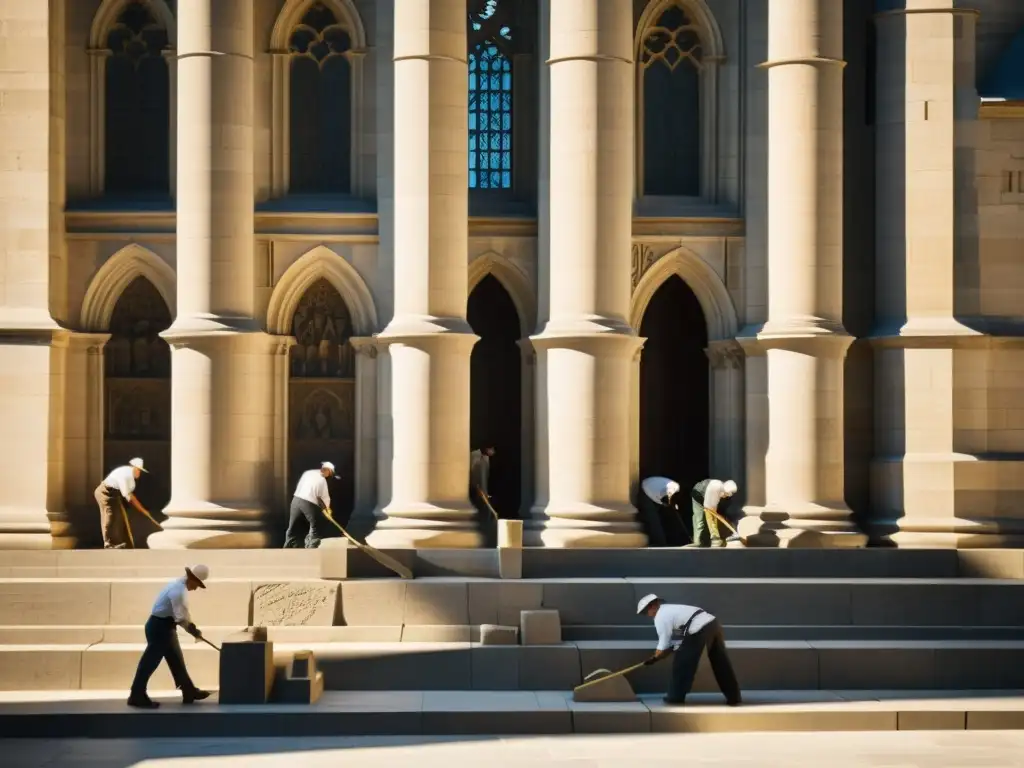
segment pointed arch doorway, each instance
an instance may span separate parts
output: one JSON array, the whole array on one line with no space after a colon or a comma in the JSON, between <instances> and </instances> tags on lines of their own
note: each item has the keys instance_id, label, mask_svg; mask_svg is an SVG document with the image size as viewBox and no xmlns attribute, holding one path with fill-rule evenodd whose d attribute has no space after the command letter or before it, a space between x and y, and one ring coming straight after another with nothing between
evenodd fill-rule
<instances>
[{"instance_id":1,"label":"pointed arch doorway","mask_svg":"<svg viewBox=\"0 0 1024 768\"><path fill-rule=\"evenodd\" d=\"M640 327L640 335L646 338L640 361L640 450L639 454L640 480L652 476L663 476L678 481L685 492L709 474L709 424L710 420L709 365L705 350L708 343L707 325L699 300L682 278L673 274L666 279L653 295L645 310ZM685 528L690 529L687 512L689 504L682 506ZM669 546L679 546L683 541L668 541Z\"/></svg>"}]
</instances>

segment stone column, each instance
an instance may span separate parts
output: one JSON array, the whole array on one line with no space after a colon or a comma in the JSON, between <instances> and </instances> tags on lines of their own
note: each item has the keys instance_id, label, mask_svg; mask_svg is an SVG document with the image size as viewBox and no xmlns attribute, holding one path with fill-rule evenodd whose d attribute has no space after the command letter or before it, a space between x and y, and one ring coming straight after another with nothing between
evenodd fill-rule
<instances>
[{"instance_id":1,"label":"stone column","mask_svg":"<svg viewBox=\"0 0 1024 768\"><path fill-rule=\"evenodd\" d=\"M359 529L364 533L372 529L377 492L377 421L378 417L377 400L378 377L377 372L378 351L376 341L371 337L354 337L349 340L356 352L355 387L355 460L354 507L351 520L359 524Z\"/></svg>"},{"instance_id":2,"label":"stone column","mask_svg":"<svg viewBox=\"0 0 1024 768\"><path fill-rule=\"evenodd\" d=\"M876 447L872 470L872 532L903 546L946 547L1024 546L1021 480L1024 471L1018 414L1024 406L1019 373L1024 367L1018 319L984 317L985 283L979 235L978 184L989 180L976 174L978 115L975 49L977 11L950 0L908 0L903 7L876 16L878 63L876 126L876 286L875 373ZM1010 266L1000 269L1017 269L1018 255L1011 250Z\"/></svg>"},{"instance_id":3,"label":"stone column","mask_svg":"<svg viewBox=\"0 0 1024 768\"><path fill-rule=\"evenodd\" d=\"M744 480L742 476L744 461L744 402L743 369L744 353L739 343L734 340L712 341L706 351L709 360L710 414L710 470L713 477L730 478L739 483L741 489L740 498L746 498Z\"/></svg>"},{"instance_id":4,"label":"stone column","mask_svg":"<svg viewBox=\"0 0 1024 768\"><path fill-rule=\"evenodd\" d=\"M843 363L851 338L842 325L843 119L843 5L832 0L774 0L769 5L767 70L769 83L768 236L768 320L757 337L767 356L769 441L766 459L765 505L758 518L745 518L744 533L752 534L750 543L779 546L861 546L867 539L857 532L844 498Z\"/></svg>"},{"instance_id":5,"label":"stone column","mask_svg":"<svg viewBox=\"0 0 1024 768\"><path fill-rule=\"evenodd\" d=\"M265 526L266 499L273 491L273 338L257 332L254 320L253 220L253 4L248 0L178 0L177 127L177 312L174 324L163 335L172 347L172 494L163 531L148 537L150 549L262 547L267 541Z\"/></svg>"},{"instance_id":6,"label":"stone column","mask_svg":"<svg viewBox=\"0 0 1024 768\"><path fill-rule=\"evenodd\" d=\"M63 352L56 340L59 330L51 315L50 298L56 287L50 271L60 262L63 234L63 158L60 154L64 92L63 88L64 2L0 3L0 128L0 157L4 157L4 170L0 177L0 332L0 464L0 549L51 548L49 511L60 512L63 468L57 446L64 417L59 382Z\"/></svg>"},{"instance_id":7,"label":"stone column","mask_svg":"<svg viewBox=\"0 0 1024 768\"><path fill-rule=\"evenodd\" d=\"M368 540L377 547L477 547L482 541L468 497L470 352L477 339L466 321L468 286L468 100L466 0L404 0L393 19L393 201L382 227L393 228L393 317L378 338L387 345L390 362L390 411L392 415L391 496Z\"/></svg>"},{"instance_id":8,"label":"stone column","mask_svg":"<svg viewBox=\"0 0 1024 768\"><path fill-rule=\"evenodd\" d=\"M544 326L532 340L537 353L537 420L538 452L538 494L523 540L527 546L582 547L641 547L647 542L630 501L629 401L631 361L641 342L629 324L634 132L633 16L631 0L541 0L541 24L547 26L548 97L540 142L549 144L541 216L549 244L539 249L547 264L541 266L547 298L541 301Z\"/></svg>"}]
</instances>

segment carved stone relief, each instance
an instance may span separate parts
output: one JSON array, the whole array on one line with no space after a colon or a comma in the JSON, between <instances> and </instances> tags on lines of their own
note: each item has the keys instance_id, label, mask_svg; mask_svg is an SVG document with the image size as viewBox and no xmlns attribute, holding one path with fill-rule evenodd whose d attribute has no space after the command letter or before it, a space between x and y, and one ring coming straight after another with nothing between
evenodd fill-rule
<instances>
[{"instance_id":1,"label":"carved stone relief","mask_svg":"<svg viewBox=\"0 0 1024 768\"><path fill-rule=\"evenodd\" d=\"M297 343L291 348L291 376L297 378L354 378L354 350L348 342L352 335L352 326L350 314L341 296L326 279L320 279L309 288L301 300L294 316L292 331Z\"/></svg>"},{"instance_id":2,"label":"carved stone relief","mask_svg":"<svg viewBox=\"0 0 1024 768\"><path fill-rule=\"evenodd\" d=\"M739 369L745 357L743 349L736 341L724 341L710 344L705 352L713 369Z\"/></svg>"},{"instance_id":3,"label":"carved stone relief","mask_svg":"<svg viewBox=\"0 0 1024 768\"><path fill-rule=\"evenodd\" d=\"M640 281L648 269L654 264L658 257L651 246L640 243L635 243L632 245L631 258L631 274L632 290L635 291Z\"/></svg>"}]
</instances>

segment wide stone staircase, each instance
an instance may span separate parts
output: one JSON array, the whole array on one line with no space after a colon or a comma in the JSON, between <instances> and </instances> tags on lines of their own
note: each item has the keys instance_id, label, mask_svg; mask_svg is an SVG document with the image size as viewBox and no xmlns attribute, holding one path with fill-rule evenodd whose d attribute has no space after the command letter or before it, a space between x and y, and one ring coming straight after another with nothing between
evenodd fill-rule
<instances>
[{"instance_id":1,"label":"wide stone staircase","mask_svg":"<svg viewBox=\"0 0 1024 768\"><path fill-rule=\"evenodd\" d=\"M347 579L321 579L323 551L119 551L5 552L0 560L0 735L263 735L365 733L551 733L579 731L842 729L1024 727L1024 591L1024 551L834 550L526 550L522 550L523 579L498 579L495 551L392 553L414 567L416 580L388 579L378 567L351 550ZM142 625L162 584L196 559L212 567L208 589L191 595L192 617L215 644L246 626L265 626L281 664L299 650L312 650L328 692L313 706L166 706L157 713L129 713L122 702L144 644ZM656 643L650 620L635 615L636 600L652 591L667 600L700 605L719 617L748 706L733 710L722 706L705 659L689 707L664 706L670 662L644 668L628 678L641 699L621 704L573 703L570 691L595 669L620 669L647 658ZM563 623L560 644L493 646L480 644L481 624L519 625L522 610L557 609ZM181 634L188 667L198 685L216 688L220 658L215 650ZM150 687L174 698L169 673L162 666Z\"/></svg>"}]
</instances>

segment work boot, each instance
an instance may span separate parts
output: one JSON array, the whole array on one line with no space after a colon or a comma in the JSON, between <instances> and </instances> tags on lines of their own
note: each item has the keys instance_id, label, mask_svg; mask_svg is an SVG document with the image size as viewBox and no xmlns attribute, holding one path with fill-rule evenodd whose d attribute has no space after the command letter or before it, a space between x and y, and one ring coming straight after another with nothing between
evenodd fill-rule
<instances>
[{"instance_id":1,"label":"work boot","mask_svg":"<svg viewBox=\"0 0 1024 768\"><path fill-rule=\"evenodd\" d=\"M721 539L713 539L710 544L711 547L716 548L721 548L726 546L726 542Z\"/></svg>"},{"instance_id":2,"label":"work boot","mask_svg":"<svg viewBox=\"0 0 1024 768\"><path fill-rule=\"evenodd\" d=\"M127 701L128 706L143 709L156 709L159 707L159 703L152 700L144 693L141 694L131 693Z\"/></svg>"},{"instance_id":3,"label":"work boot","mask_svg":"<svg viewBox=\"0 0 1024 768\"><path fill-rule=\"evenodd\" d=\"M191 704L195 702L207 699L211 694L211 692L195 688L190 691L182 693L182 698L183 704Z\"/></svg>"}]
</instances>

